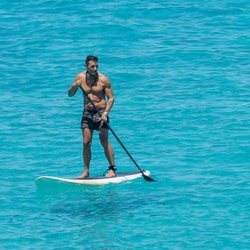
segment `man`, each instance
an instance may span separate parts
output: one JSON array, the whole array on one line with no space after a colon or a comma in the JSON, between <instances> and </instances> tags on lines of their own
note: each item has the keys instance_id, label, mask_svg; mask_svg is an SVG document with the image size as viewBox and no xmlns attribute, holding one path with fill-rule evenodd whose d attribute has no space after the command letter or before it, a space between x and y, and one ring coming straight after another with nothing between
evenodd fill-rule
<instances>
[{"instance_id":1,"label":"man","mask_svg":"<svg viewBox=\"0 0 250 250\"><path fill-rule=\"evenodd\" d=\"M114 101L114 96L109 79L103 74L98 71L98 57L89 55L86 58L85 62L86 72L82 72L77 75L72 85L69 87L68 92L69 97L74 96L78 89L81 88L84 98L84 108L81 122L81 126L83 138L83 151L84 169L82 174L77 178L87 178L89 175L89 168L91 157L91 146L93 133L94 129L99 131L99 135L100 141L104 149L105 154L110 166L107 172L106 177L112 177L116 175L116 172L114 160L114 153L112 148L109 142L108 137L109 127L106 125L109 121L108 113L109 113L113 105ZM91 101L101 114L101 117L91 103ZM88 97L87 99L86 94Z\"/></svg>"}]
</instances>

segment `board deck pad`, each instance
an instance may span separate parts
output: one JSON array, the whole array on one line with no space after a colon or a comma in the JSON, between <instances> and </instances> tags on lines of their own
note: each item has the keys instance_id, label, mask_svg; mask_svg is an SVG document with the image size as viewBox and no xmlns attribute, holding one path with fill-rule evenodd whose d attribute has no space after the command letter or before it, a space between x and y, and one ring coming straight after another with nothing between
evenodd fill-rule
<instances>
[{"instance_id":1,"label":"board deck pad","mask_svg":"<svg viewBox=\"0 0 250 250\"><path fill-rule=\"evenodd\" d=\"M135 172L120 173L118 172L116 176L112 177L99 176L95 176L82 179L74 178L65 178L50 176L42 176L38 177L35 181L37 186L41 184L46 184L46 182L62 183L66 183L82 185L105 185L110 184L121 183L133 180L142 177L142 173L139 171L133 171ZM142 172L149 177L150 173L147 169L146 170Z\"/></svg>"}]
</instances>

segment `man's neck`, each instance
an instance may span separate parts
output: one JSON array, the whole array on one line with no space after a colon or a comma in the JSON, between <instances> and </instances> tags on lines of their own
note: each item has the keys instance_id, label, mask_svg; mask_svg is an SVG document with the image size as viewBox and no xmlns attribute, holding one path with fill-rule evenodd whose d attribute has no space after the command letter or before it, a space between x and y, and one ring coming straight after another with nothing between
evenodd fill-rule
<instances>
[{"instance_id":1,"label":"man's neck","mask_svg":"<svg viewBox=\"0 0 250 250\"><path fill-rule=\"evenodd\" d=\"M86 84L95 85L97 83L98 79L98 72L96 75L92 75L87 72L86 73Z\"/></svg>"}]
</instances>

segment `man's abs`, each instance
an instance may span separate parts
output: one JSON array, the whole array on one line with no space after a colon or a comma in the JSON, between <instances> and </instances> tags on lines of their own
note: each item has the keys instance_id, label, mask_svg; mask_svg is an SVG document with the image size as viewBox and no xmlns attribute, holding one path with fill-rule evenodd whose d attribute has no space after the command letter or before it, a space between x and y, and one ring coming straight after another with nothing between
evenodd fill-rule
<instances>
[{"instance_id":1,"label":"man's abs","mask_svg":"<svg viewBox=\"0 0 250 250\"><path fill-rule=\"evenodd\" d=\"M106 108L106 101L104 100L99 101L101 102L97 102L93 101L93 103L98 110L105 110ZM84 106L84 109L87 110L91 110L95 109L92 104L88 101L87 101Z\"/></svg>"}]
</instances>

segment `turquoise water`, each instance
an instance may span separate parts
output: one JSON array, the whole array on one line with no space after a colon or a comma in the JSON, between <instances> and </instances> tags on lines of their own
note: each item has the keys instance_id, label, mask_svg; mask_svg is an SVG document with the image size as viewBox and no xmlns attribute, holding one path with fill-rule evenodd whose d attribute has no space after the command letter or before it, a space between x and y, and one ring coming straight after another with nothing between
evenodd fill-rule
<instances>
[{"instance_id":1,"label":"turquoise water","mask_svg":"<svg viewBox=\"0 0 250 250\"><path fill-rule=\"evenodd\" d=\"M249 49L250 4L247 0L177 1L90 1L55 1L45 0L20 2L1 0L0 59L1 91L0 156L1 177L0 196L1 226L0 249L248 249L250 236L249 215L249 174L250 158L249 141L250 135L249 74L250 70ZM97 187L72 187L66 185L37 190L34 181L39 175L76 176L82 172L80 120L82 108L82 97L80 92L73 98L68 98L67 89L77 73L83 69L83 60L90 53L100 57L100 71L109 76L115 93L115 105L111 113L111 125L141 167L150 170L156 183L148 183L142 179L126 184ZM91 171L92 175L103 173L108 166L96 134L95 133ZM136 169L112 135L111 140L116 156L116 164L120 171L132 171Z\"/></svg>"}]
</instances>

